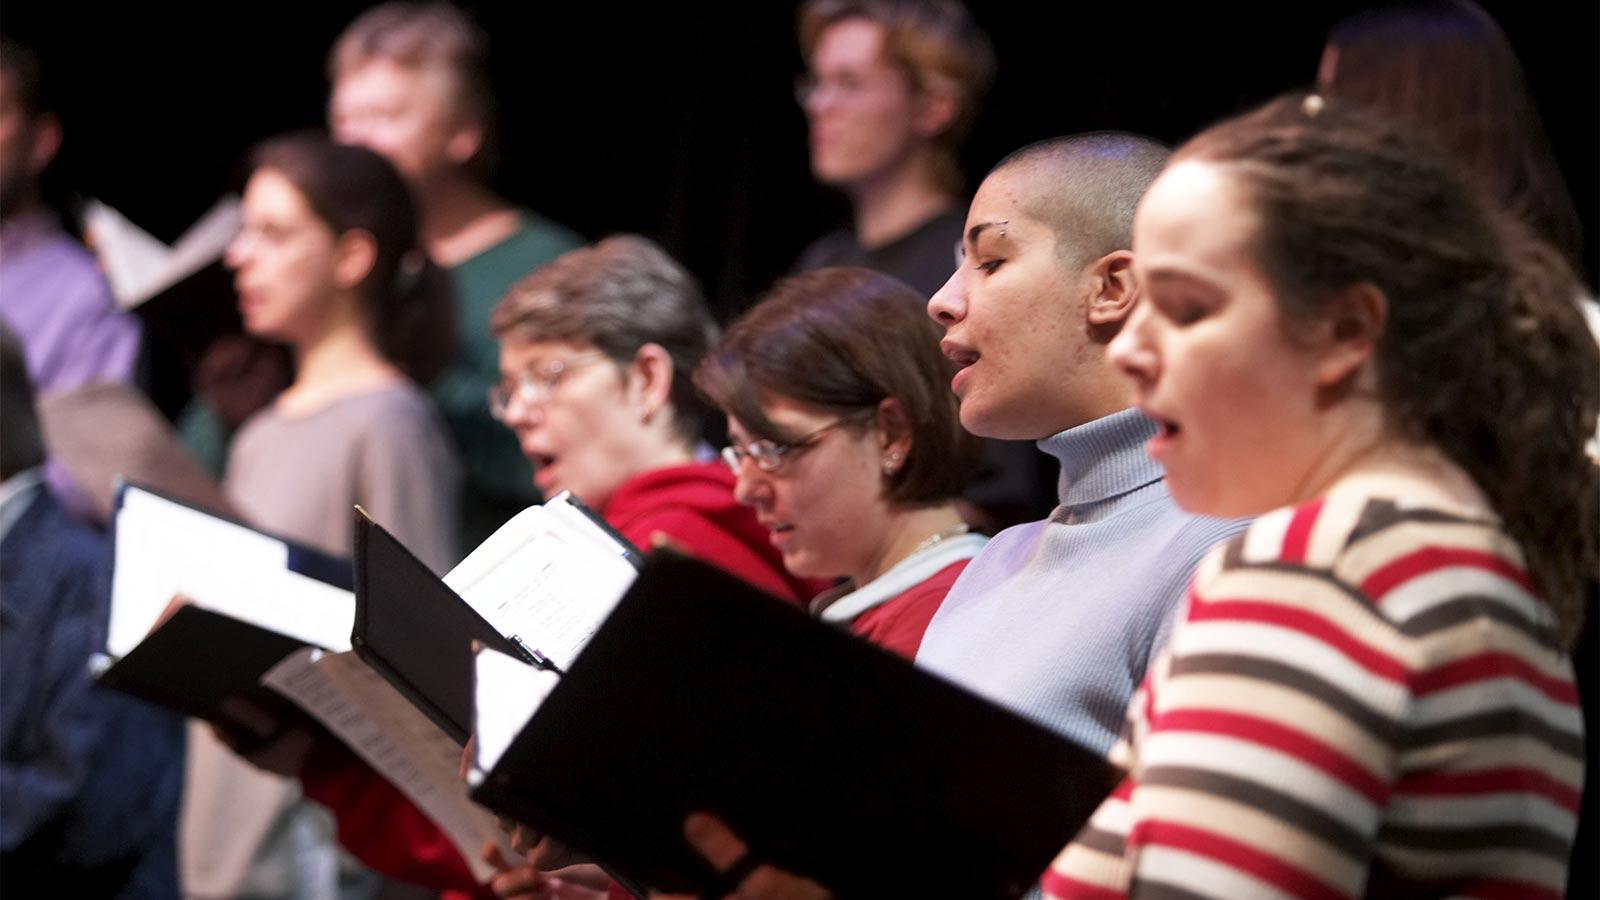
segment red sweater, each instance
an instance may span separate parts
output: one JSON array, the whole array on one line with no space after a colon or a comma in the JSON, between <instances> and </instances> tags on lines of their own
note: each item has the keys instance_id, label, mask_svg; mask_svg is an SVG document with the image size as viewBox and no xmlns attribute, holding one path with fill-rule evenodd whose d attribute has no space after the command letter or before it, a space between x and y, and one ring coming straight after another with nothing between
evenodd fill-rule
<instances>
[{"instance_id":1,"label":"red sweater","mask_svg":"<svg viewBox=\"0 0 1600 900\"><path fill-rule=\"evenodd\" d=\"M695 558L708 562L779 598L802 602L828 586L827 582L797 579L784 569L779 551L771 543L768 530L758 522L752 510L734 501L735 475L719 461L663 468L642 473L622 484L600 510L601 516L635 545L647 552L658 533Z\"/></svg>"},{"instance_id":2,"label":"red sweater","mask_svg":"<svg viewBox=\"0 0 1600 900\"><path fill-rule=\"evenodd\" d=\"M929 623L959 575L971 560L961 559L949 564L933 575L897 596L859 615L851 622L850 631L872 643L913 661Z\"/></svg>"},{"instance_id":3,"label":"red sweater","mask_svg":"<svg viewBox=\"0 0 1600 900\"><path fill-rule=\"evenodd\" d=\"M621 485L600 511L602 517L635 545L647 551L658 533L689 554L713 564L778 597L802 604L823 585L793 578L782 568L781 557L751 510L733 500L734 476L724 465L707 463L665 468L642 473ZM466 863L449 839L396 788L340 743L330 742L318 747L300 774L304 794L334 811L340 843L368 867L386 875L445 891L447 897L494 897L493 893L475 882Z\"/></svg>"}]
</instances>

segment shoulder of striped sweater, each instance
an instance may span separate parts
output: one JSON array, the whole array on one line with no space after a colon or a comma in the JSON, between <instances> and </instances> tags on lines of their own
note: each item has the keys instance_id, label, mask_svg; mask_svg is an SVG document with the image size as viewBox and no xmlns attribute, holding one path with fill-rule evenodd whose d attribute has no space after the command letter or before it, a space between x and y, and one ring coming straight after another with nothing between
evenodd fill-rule
<instances>
[{"instance_id":1,"label":"shoulder of striped sweater","mask_svg":"<svg viewBox=\"0 0 1600 900\"><path fill-rule=\"evenodd\" d=\"M1257 518L1243 536L1209 559L1199 572L1215 588L1237 586L1239 576L1248 577L1251 588L1268 586L1276 593L1340 595L1367 608L1389 624L1402 640L1413 641L1439 633L1448 643L1459 639L1462 627L1521 634L1513 643L1533 642L1523 649L1554 642L1554 617L1531 583L1519 548L1494 521L1451 511L1352 494L1335 494L1294 507L1277 510Z\"/></svg>"}]
</instances>

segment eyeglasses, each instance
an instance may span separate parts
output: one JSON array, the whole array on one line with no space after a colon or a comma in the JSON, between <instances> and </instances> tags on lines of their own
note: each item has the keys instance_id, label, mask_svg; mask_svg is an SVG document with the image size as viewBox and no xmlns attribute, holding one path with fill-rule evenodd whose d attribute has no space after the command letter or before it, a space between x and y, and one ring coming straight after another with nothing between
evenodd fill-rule
<instances>
[{"instance_id":1,"label":"eyeglasses","mask_svg":"<svg viewBox=\"0 0 1600 900\"><path fill-rule=\"evenodd\" d=\"M736 473L740 471L745 460L752 460L761 471L770 473L778 470L790 454L809 447L829 432L846 424L857 422L872 410L862 415L843 417L794 441L781 443L767 439L760 439L741 444L734 442L722 449L721 456L726 465Z\"/></svg>"},{"instance_id":2,"label":"eyeglasses","mask_svg":"<svg viewBox=\"0 0 1600 900\"><path fill-rule=\"evenodd\" d=\"M892 87L898 84L910 82L909 86L915 91L916 85L909 77L892 75L879 77L850 73L821 77L809 72L796 77L794 90L796 102L804 108L815 95L825 90L835 95L843 101L852 102L872 91Z\"/></svg>"},{"instance_id":3,"label":"eyeglasses","mask_svg":"<svg viewBox=\"0 0 1600 900\"><path fill-rule=\"evenodd\" d=\"M541 406L547 403L567 373L573 370L604 361L610 357L600 351L590 351L565 360L556 360L519 376L514 383L509 385L504 381L490 386L487 392L489 411L496 420L504 421L513 399L517 400L528 406Z\"/></svg>"}]
</instances>

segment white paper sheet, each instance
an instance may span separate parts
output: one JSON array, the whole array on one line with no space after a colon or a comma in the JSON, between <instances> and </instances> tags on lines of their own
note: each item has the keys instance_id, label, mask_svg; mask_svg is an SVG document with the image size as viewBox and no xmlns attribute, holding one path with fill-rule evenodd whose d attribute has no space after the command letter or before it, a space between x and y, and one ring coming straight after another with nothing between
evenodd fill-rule
<instances>
[{"instance_id":1,"label":"white paper sheet","mask_svg":"<svg viewBox=\"0 0 1600 900\"><path fill-rule=\"evenodd\" d=\"M352 652L326 654L307 648L288 657L265 676L263 682L304 708L415 804L451 840L480 882L487 882L495 870L479 858L485 842L496 842L507 859L520 859L493 814L471 802L467 785L459 777L462 749Z\"/></svg>"},{"instance_id":2,"label":"white paper sheet","mask_svg":"<svg viewBox=\"0 0 1600 900\"><path fill-rule=\"evenodd\" d=\"M638 575L622 554L620 546L580 514L564 516L542 507L533 507L519 513L442 579L500 632L540 652L564 670L570 665Z\"/></svg>"},{"instance_id":3,"label":"white paper sheet","mask_svg":"<svg viewBox=\"0 0 1600 900\"><path fill-rule=\"evenodd\" d=\"M354 613L354 594L288 570L289 548L284 542L136 488L126 489L115 526L115 563L107 651L113 657L124 656L145 637L175 595L186 596L198 605L331 650L347 650Z\"/></svg>"},{"instance_id":4,"label":"white paper sheet","mask_svg":"<svg viewBox=\"0 0 1600 900\"><path fill-rule=\"evenodd\" d=\"M495 766L543 702L559 683L559 675L527 665L516 659L488 648L480 648L475 661L474 759L467 778L476 786Z\"/></svg>"},{"instance_id":5,"label":"white paper sheet","mask_svg":"<svg viewBox=\"0 0 1600 900\"><path fill-rule=\"evenodd\" d=\"M97 200L89 201L85 211L85 222L118 306L131 310L220 258L242 226L242 215L238 198L225 197L204 215L170 248L134 224L116 210Z\"/></svg>"}]
</instances>

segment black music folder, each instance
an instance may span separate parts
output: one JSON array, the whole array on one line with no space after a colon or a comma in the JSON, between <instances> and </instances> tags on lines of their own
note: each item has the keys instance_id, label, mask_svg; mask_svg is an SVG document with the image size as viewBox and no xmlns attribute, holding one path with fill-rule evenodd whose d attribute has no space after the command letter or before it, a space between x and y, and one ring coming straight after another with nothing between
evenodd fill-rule
<instances>
[{"instance_id":1,"label":"black music folder","mask_svg":"<svg viewBox=\"0 0 1600 900\"><path fill-rule=\"evenodd\" d=\"M388 532L364 515L357 514L355 528L355 615L352 646L359 657L456 742L464 745L470 733L472 705L471 648L474 642L533 663L526 650L502 635Z\"/></svg>"},{"instance_id":2,"label":"black music folder","mask_svg":"<svg viewBox=\"0 0 1600 900\"><path fill-rule=\"evenodd\" d=\"M98 683L191 716L214 721L224 717L221 703L231 697L258 697L271 702L272 695L259 685L262 676L291 652L310 645L335 650L347 645L353 609L349 562L266 533L138 485L124 484L117 490L113 532L114 562L110 618L105 651L93 661ZM173 596L182 594L190 601L162 620Z\"/></svg>"},{"instance_id":3,"label":"black music folder","mask_svg":"<svg viewBox=\"0 0 1600 900\"><path fill-rule=\"evenodd\" d=\"M352 645L358 656L455 741L464 745L471 731L473 712L473 642L559 672L597 628L635 575L639 552L567 493L515 516L445 578L461 587L460 593L434 574L400 542L358 510L354 521L355 609Z\"/></svg>"},{"instance_id":4,"label":"black music folder","mask_svg":"<svg viewBox=\"0 0 1600 900\"><path fill-rule=\"evenodd\" d=\"M697 810L716 814L747 841L757 858L816 879L843 897L1015 898L1026 892L1114 786L1119 775L1103 757L777 600L704 563L659 551L565 675L539 675L554 686L496 760L479 756L473 800L544 831L656 890L703 893L716 881L682 836L684 817Z\"/></svg>"}]
</instances>

